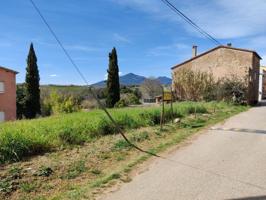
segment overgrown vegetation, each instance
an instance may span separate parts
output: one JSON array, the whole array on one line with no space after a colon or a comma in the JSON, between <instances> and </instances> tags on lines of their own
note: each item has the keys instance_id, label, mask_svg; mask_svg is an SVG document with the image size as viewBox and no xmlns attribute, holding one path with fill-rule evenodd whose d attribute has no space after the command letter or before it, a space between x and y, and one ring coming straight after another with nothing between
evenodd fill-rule
<instances>
[{"instance_id":1,"label":"overgrown vegetation","mask_svg":"<svg viewBox=\"0 0 266 200\"><path fill-rule=\"evenodd\" d=\"M120 135L112 134L107 134L113 129L109 127L108 122L102 126L102 132L108 135L103 136L99 135L95 135L83 145L72 146L71 142L67 142L63 139L58 150L21 162L7 164L2 166L0 173L0 199L7 199L9 200L18 199L94 199L95 192L101 193L104 188L117 182L129 182L131 179L129 173L135 166L149 158L149 155L140 152L133 148L125 142ZM175 105L175 111L177 109L182 121L172 124L168 122L161 131L159 126L151 126L134 129L139 126L138 121L133 116L138 116L141 120L149 118L148 124L152 125L157 123L157 108L142 109L113 109L112 111L118 121L127 124L126 134L130 141L144 149L156 153L164 150L170 146L177 144L204 127L208 125L216 123L230 116L248 109L244 106L238 106L221 102L197 103L188 102ZM84 121L97 117L100 121L104 119L103 112L96 113L92 112L90 113L79 113L63 115L47 118L49 120L57 118L65 125L75 118L68 118L73 115L82 117L86 116ZM19 124L25 128L32 122L37 126L33 127L37 129L38 125L45 126L42 123L43 119L28 121L21 121ZM68 133L71 133L71 139L77 137L74 129L69 129ZM61 148L69 145L71 145L71 148ZM82 128L81 124L77 124L78 128ZM47 138L53 138L49 133ZM56 143L56 136L52 141ZM92 113L95 113L91 116L87 116ZM70 125L74 126L75 122Z\"/></svg>"},{"instance_id":2,"label":"overgrown vegetation","mask_svg":"<svg viewBox=\"0 0 266 200\"><path fill-rule=\"evenodd\" d=\"M248 90L247 81L234 75L216 80L215 79L212 73L200 71L192 70L184 68L185 69L180 69L177 73L175 77L174 83L177 94L178 99L182 100L203 101L201 100L210 101L223 101L230 102L238 104L243 104L247 102L247 94Z\"/></svg>"},{"instance_id":3,"label":"overgrown vegetation","mask_svg":"<svg viewBox=\"0 0 266 200\"><path fill-rule=\"evenodd\" d=\"M97 137L116 133L117 131L114 126L101 110L95 110L88 113L83 112L68 114L62 114L46 118L31 120L23 120L15 122L8 122L0 125L0 163L18 161L25 157L51 151L61 146L76 145L80 145ZM110 111L120 126L124 129L132 129L140 127L156 125L160 123L160 107L153 107L151 108L132 108L112 109ZM195 112L202 113L207 112L206 104L189 102L180 103L174 104L174 117L181 117ZM171 114L168 107L165 113L165 118L167 122L171 119Z\"/></svg>"},{"instance_id":4,"label":"overgrown vegetation","mask_svg":"<svg viewBox=\"0 0 266 200\"><path fill-rule=\"evenodd\" d=\"M41 91L41 116L44 117L50 116L55 114L76 112L80 110L91 110L96 109L99 107L97 102L92 96L89 91L88 87L84 86L67 85L63 86L57 85L44 85L40 87ZM115 107L125 107L131 105L135 105L140 104L141 92L137 87L133 86L122 86L120 91L121 97L121 101L119 101ZM22 119L26 117L24 115L25 111L25 95L26 91L25 84L17 84L17 119ZM104 106L106 101L107 93L107 88L94 88L94 91Z\"/></svg>"},{"instance_id":5,"label":"overgrown vegetation","mask_svg":"<svg viewBox=\"0 0 266 200\"><path fill-rule=\"evenodd\" d=\"M56 92L54 91L50 93L50 94L47 98L43 100L42 105L42 111L44 114L45 115L57 114L64 113L68 113L77 112L80 108L78 101L79 100L70 95L60 95Z\"/></svg>"}]
</instances>

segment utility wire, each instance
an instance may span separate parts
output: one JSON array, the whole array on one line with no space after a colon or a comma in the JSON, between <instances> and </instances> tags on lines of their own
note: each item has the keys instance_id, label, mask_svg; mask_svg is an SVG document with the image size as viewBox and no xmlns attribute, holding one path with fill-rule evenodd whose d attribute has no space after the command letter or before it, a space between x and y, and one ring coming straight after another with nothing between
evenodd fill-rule
<instances>
[{"instance_id":1,"label":"utility wire","mask_svg":"<svg viewBox=\"0 0 266 200\"><path fill-rule=\"evenodd\" d=\"M124 138L127 143L128 143L134 148L144 153L157 157L162 157L156 154L142 149L131 142L129 140L126 136L121 128L114 119L111 115L106 108L99 99L94 91L81 71L78 66L72 58L67 50L62 43L59 38L54 31L45 18L36 4L35 4L33 0L29 0L34 8L53 36L61 48L68 59L71 63L82 79L86 85L89 89L89 91L97 102L101 109L105 112L107 116L113 124L118 131L120 135Z\"/></svg>"},{"instance_id":2,"label":"utility wire","mask_svg":"<svg viewBox=\"0 0 266 200\"><path fill-rule=\"evenodd\" d=\"M192 26L205 37L217 45L222 45L221 43L207 32L200 27L188 17L181 11L175 6L170 2L167 0L160 0L173 11L177 14L189 24Z\"/></svg>"},{"instance_id":3,"label":"utility wire","mask_svg":"<svg viewBox=\"0 0 266 200\"><path fill-rule=\"evenodd\" d=\"M142 149L137 146L129 141L129 140L125 135L123 131L105 107L98 98L96 94L81 71L70 55L61 42L45 18L42 14L37 6L34 2L33 0L29 0L43 21L46 25L49 30L67 57L78 73L83 80L86 85L89 89L90 92L97 102L100 107L106 114L110 120L114 125L118 131L119 133L125 140L128 143L134 148L141 152L146 153L153 156L158 157L162 159L176 164L180 166L180 165L200 171L211 174L211 175L225 178L231 181L239 182L240 183L254 187L255 187L262 190L266 190L266 188L247 182L239 180L233 179L224 175L216 173L216 172L205 170L195 166L178 161L170 159L166 157L162 156L156 154Z\"/></svg>"}]
</instances>

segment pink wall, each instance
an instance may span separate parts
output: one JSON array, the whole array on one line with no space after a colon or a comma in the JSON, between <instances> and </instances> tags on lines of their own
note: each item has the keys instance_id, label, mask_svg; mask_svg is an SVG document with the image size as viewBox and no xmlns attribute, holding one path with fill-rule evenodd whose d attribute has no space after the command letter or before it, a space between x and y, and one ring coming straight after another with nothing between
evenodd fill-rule
<instances>
[{"instance_id":1,"label":"pink wall","mask_svg":"<svg viewBox=\"0 0 266 200\"><path fill-rule=\"evenodd\" d=\"M5 88L5 89L4 93L0 93L0 112L4 112L5 114L5 121L14 120L16 120L16 75L14 72L10 71L0 68L0 82L4 82Z\"/></svg>"}]
</instances>

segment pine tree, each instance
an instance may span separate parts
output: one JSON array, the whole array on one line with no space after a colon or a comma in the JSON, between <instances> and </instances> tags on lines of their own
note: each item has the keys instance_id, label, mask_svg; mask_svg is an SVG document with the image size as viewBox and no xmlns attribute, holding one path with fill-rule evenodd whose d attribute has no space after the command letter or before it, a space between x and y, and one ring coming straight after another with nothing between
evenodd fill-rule
<instances>
[{"instance_id":1,"label":"pine tree","mask_svg":"<svg viewBox=\"0 0 266 200\"><path fill-rule=\"evenodd\" d=\"M25 114L24 112L25 117L31 119L37 117L35 116L41 113L40 102L40 92L39 83L40 79L39 74L37 63L37 59L33 46L33 44L31 43L27 60L26 77L25 83L26 88L25 101Z\"/></svg>"},{"instance_id":2,"label":"pine tree","mask_svg":"<svg viewBox=\"0 0 266 200\"><path fill-rule=\"evenodd\" d=\"M111 53L109 53L109 69L107 70L108 74L107 83L107 96L106 103L107 107L112 108L120 99L120 93L119 74L119 70L117 57L117 53L115 48L113 48Z\"/></svg>"}]
</instances>

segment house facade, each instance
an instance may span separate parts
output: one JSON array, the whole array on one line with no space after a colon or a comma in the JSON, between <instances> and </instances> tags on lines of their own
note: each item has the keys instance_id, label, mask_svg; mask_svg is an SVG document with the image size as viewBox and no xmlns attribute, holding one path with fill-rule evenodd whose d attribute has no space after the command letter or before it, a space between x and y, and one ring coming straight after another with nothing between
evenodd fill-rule
<instances>
[{"instance_id":1,"label":"house facade","mask_svg":"<svg viewBox=\"0 0 266 200\"><path fill-rule=\"evenodd\" d=\"M248 104L254 104L258 102L259 94L259 85L260 67L260 63L261 57L254 51L246 49L235 48L230 45L224 46L222 45L214 48L201 54L197 55L197 47L193 45L192 54L192 58L173 67L172 68L173 84L177 75L180 70L186 68L188 69L212 73L214 78L217 80L225 77L236 76L246 81L248 85Z\"/></svg>"},{"instance_id":2,"label":"house facade","mask_svg":"<svg viewBox=\"0 0 266 200\"><path fill-rule=\"evenodd\" d=\"M14 120L16 120L16 76L17 72L7 68L3 67L0 66L0 122Z\"/></svg>"},{"instance_id":3,"label":"house facade","mask_svg":"<svg viewBox=\"0 0 266 200\"><path fill-rule=\"evenodd\" d=\"M260 85L259 89L260 87L259 96L259 100L265 100L266 98L266 66L261 66L260 69Z\"/></svg>"}]
</instances>

